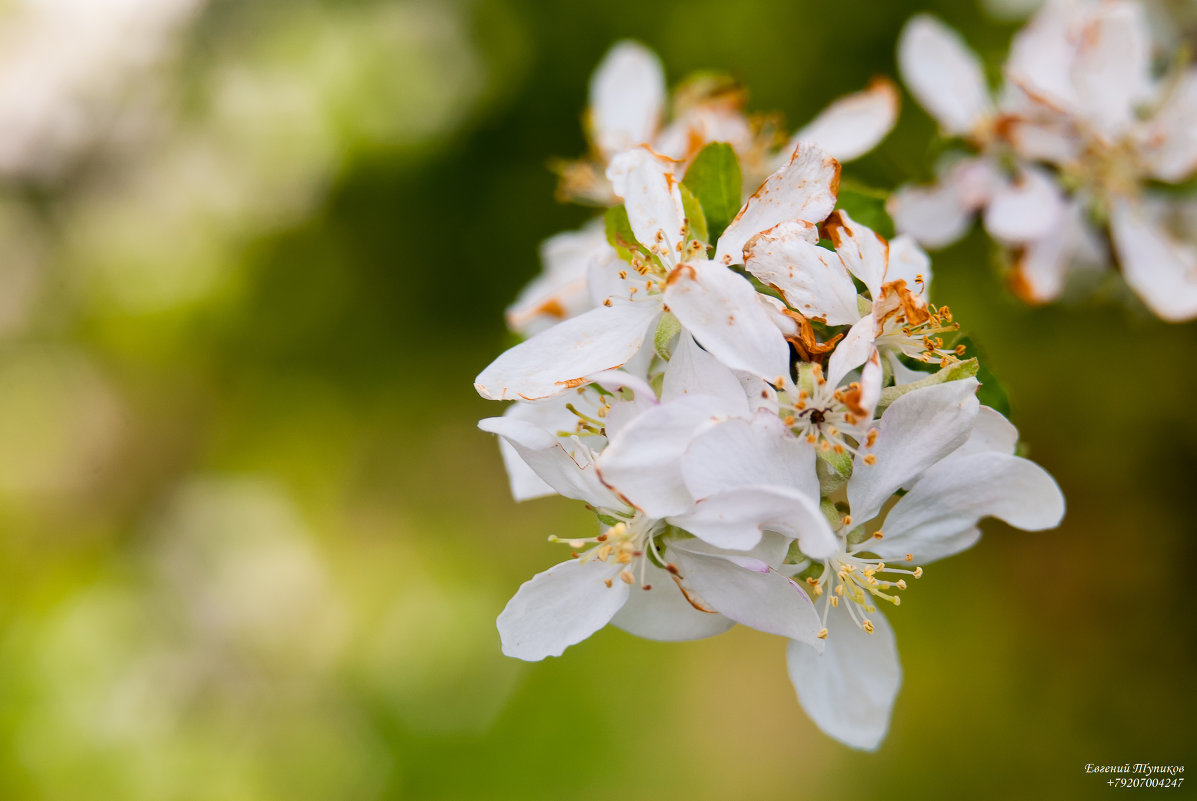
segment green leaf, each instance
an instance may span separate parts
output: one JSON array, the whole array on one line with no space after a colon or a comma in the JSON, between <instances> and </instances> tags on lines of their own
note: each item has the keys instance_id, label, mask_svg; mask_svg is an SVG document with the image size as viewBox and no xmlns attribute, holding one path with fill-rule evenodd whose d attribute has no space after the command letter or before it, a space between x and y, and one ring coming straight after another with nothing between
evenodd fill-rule
<instances>
[{"instance_id":1,"label":"green leaf","mask_svg":"<svg viewBox=\"0 0 1197 801\"><path fill-rule=\"evenodd\" d=\"M668 312L662 315L654 336L654 349L661 358L668 361L671 357L675 339L680 332L682 327L675 315Z\"/></svg>"},{"instance_id":2,"label":"green leaf","mask_svg":"<svg viewBox=\"0 0 1197 801\"><path fill-rule=\"evenodd\" d=\"M699 240L705 243L709 243L708 234L708 226L703 207L700 202L684 184L679 186L682 198L684 211L689 224L689 238Z\"/></svg>"},{"instance_id":3,"label":"green leaf","mask_svg":"<svg viewBox=\"0 0 1197 801\"><path fill-rule=\"evenodd\" d=\"M742 180L741 170L732 147L725 143L716 142L708 145L699 152L689 167L683 180L683 186L690 191L702 206L711 239L717 239L739 211L741 204Z\"/></svg>"},{"instance_id":4,"label":"green leaf","mask_svg":"<svg viewBox=\"0 0 1197 801\"><path fill-rule=\"evenodd\" d=\"M632 258L632 251L641 248L631 228L626 208L621 204L608 209L605 215L605 229L607 241L616 251L623 260L630 262Z\"/></svg>"},{"instance_id":5,"label":"green leaf","mask_svg":"<svg viewBox=\"0 0 1197 801\"><path fill-rule=\"evenodd\" d=\"M978 375L979 364L976 358L951 364L924 378L907 384L888 387L883 390L877 408L878 415L899 398L912 391L926 387L955 380L959 380Z\"/></svg>"},{"instance_id":6,"label":"green leaf","mask_svg":"<svg viewBox=\"0 0 1197 801\"><path fill-rule=\"evenodd\" d=\"M994 409L1006 417L1010 417L1011 410L1009 397L1007 391L998 379L985 365L983 351L970 336L964 336L957 340L957 344L963 344L967 352L974 356L973 361L979 361L979 368L976 375L980 384L977 396L981 403Z\"/></svg>"},{"instance_id":7,"label":"green leaf","mask_svg":"<svg viewBox=\"0 0 1197 801\"><path fill-rule=\"evenodd\" d=\"M894 224L885 207L888 196L887 192L852 182L841 182L838 197L837 208L844 210L854 221L864 224L886 239L891 239L895 234Z\"/></svg>"}]
</instances>

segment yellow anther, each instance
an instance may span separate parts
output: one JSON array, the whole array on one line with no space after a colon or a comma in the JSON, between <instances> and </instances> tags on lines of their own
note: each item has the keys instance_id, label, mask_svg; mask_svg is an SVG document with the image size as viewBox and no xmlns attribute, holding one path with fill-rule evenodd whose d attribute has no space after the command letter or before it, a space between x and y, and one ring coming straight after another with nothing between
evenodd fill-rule
<instances>
[{"instance_id":1,"label":"yellow anther","mask_svg":"<svg viewBox=\"0 0 1197 801\"><path fill-rule=\"evenodd\" d=\"M821 451L826 452L830 451L832 445L826 440L821 443L820 447Z\"/></svg>"},{"instance_id":2,"label":"yellow anther","mask_svg":"<svg viewBox=\"0 0 1197 801\"><path fill-rule=\"evenodd\" d=\"M869 431L867 435L866 444L867 447L872 447L876 440L879 433L878 429L873 428Z\"/></svg>"},{"instance_id":3,"label":"yellow anther","mask_svg":"<svg viewBox=\"0 0 1197 801\"><path fill-rule=\"evenodd\" d=\"M613 579L609 578L608 578L604 580L604 584L609 588L613 586Z\"/></svg>"},{"instance_id":4,"label":"yellow anther","mask_svg":"<svg viewBox=\"0 0 1197 801\"><path fill-rule=\"evenodd\" d=\"M882 539L884 535L882 530L877 530L877 531L873 533L873 537L878 540Z\"/></svg>"},{"instance_id":5,"label":"yellow anther","mask_svg":"<svg viewBox=\"0 0 1197 801\"><path fill-rule=\"evenodd\" d=\"M870 634L874 633L874 625L869 619L865 619L862 623L863 630Z\"/></svg>"},{"instance_id":6,"label":"yellow anther","mask_svg":"<svg viewBox=\"0 0 1197 801\"><path fill-rule=\"evenodd\" d=\"M601 561L607 561L613 550L613 546L606 544L599 547L596 554L597 558Z\"/></svg>"},{"instance_id":7,"label":"yellow anther","mask_svg":"<svg viewBox=\"0 0 1197 801\"><path fill-rule=\"evenodd\" d=\"M620 564L629 564L632 560L632 554L626 551L621 551L617 557L617 562Z\"/></svg>"},{"instance_id":8,"label":"yellow anther","mask_svg":"<svg viewBox=\"0 0 1197 801\"><path fill-rule=\"evenodd\" d=\"M625 270L621 270L620 269L619 274L620 279L626 279L628 275L627 271Z\"/></svg>"},{"instance_id":9,"label":"yellow anther","mask_svg":"<svg viewBox=\"0 0 1197 801\"><path fill-rule=\"evenodd\" d=\"M844 527L850 526L852 523L852 519L851 515L844 515L841 519L841 525Z\"/></svg>"},{"instance_id":10,"label":"yellow anther","mask_svg":"<svg viewBox=\"0 0 1197 801\"><path fill-rule=\"evenodd\" d=\"M921 578L923 574L923 570L921 566L920 567L916 567L913 573L914 578L917 579Z\"/></svg>"},{"instance_id":11,"label":"yellow anther","mask_svg":"<svg viewBox=\"0 0 1197 801\"><path fill-rule=\"evenodd\" d=\"M835 595L842 597L844 593L843 585L841 584L836 586L835 591Z\"/></svg>"},{"instance_id":12,"label":"yellow anther","mask_svg":"<svg viewBox=\"0 0 1197 801\"><path fill-rule=\"evenodd\" d=\"M896 583L896 585L899 589L903 590L907 589L907 585L904 579L899 579Z\"/></svg>"},{"instance_id":13,"label":"yellow anther","mask_svg":"<svg viewBox=\"0 0 1197 801\"><path fill-rule=\"evenodd\" d=\"M863 460L866 465L872 466L876 464L876 458L875 454L870 453L865 456Z\"/></svg>"},{"instance_id":14,"label":"yellow anther","mask_svg":"<svg viewBox=\"0 0 1197 801\"><path fill-rule=\"evenodd\" d=\"M634 574L630 571L625 569L620 572L619 576L622 581L626 584L630 585L635 582L635 578Z\"/></svg>"},{"instance_id":15,"label":"yellow anther","mask_svg":"<svg viewBox=\"0 0 1197 801\"><path fill-rule=\"evenodd\" d=\"M792 415L788 415L784 420L784 425L788 427L792 427L796 422L796 418Z\"/></svg>"},{"instance_id":16,"label":"yellow anther","mask_svg":"<svg viewBox=\"0 0 1197 801\"><path fill-rule=\"evenodd\" d=\"M895 606L900 606L901 602L901 597L897 596L894 596L890 599Z\"/></svg>"},{"instance_id":17,"label":"yellow anther","mask_svg":"<svg viewBox=\"0 0 1197 801\"><path fill-rule=\"evenodd\" d=\"M824 627L818 632L817 637L820 639L826 639L828 635L828 629Z\"/></svg>"},{"instance_id":18,"label":"yellow anther","mask_svg":"<svg viewBox=\"0 0 1197 801\"><path fill-rule=\"evenodd\" d=\"M838 608L839 598L834 596L830 597L830 602L832 607Z\"/></svg>"},{"instance_id":19,"label":"yellow anther","mask_svg":"<svg viewBox=\"0 0 1197 801\"><path fill-rule=\"evenodd\" d=\"M905 561L909 562L913 561L913 554L907 553L905 556Z\"/></svg>"},{"instance_id":20,"label":"yellow anther","mask_svg":"<svg viewBox=\"0 0 1197 801\"><path fill-rule=\"evenodd\" d=\"M843 454L845 450L843 445L837 443L833 448L834 452L838 454Z\"/></svg>"},{"instance_id":21,"label":"yellow anther","mask_svg":"<svg viewBox=\"0 0 1197 801\"><path fill-rule=\"evenodd\" d=\"M806 441L810 444L815 444L818 440L818 436L812 433L807 436Z\"/></svg>"}]
</instances>

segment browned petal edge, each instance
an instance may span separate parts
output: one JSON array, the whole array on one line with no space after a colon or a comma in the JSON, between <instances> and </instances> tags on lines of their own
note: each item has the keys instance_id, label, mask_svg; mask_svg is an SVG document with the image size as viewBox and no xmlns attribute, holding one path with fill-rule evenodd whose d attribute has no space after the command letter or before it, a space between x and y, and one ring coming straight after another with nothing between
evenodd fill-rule
<instances>
[{"instance_id":1,"label":"browned petal edge","mask_svg":"<svg viewBox=\"0 0 1197 801\"><path fill-rule=\"evenodd\" d=\"M681 579L677 574L671 575L684 597L691 606L698 611L710 614L717 614L717 610L709 607L705 603L698 595L684 586Z\"/></svg>"},{"instance_id":2,"label":"browned petal edge","mask_svg":"<svg viewBox=\"0 0 1197 801\"><path fill-rule=\"evenodd\" d=\"M817 341L810 320L799 312L787 309L782 313L798 325L799 332L795 335L785 337L795 348L800 358L806 362L822 362L834 349L837 342L843 337L842 333L836 335L826 342L821 343Z\"/></svg>"}]
</instances>

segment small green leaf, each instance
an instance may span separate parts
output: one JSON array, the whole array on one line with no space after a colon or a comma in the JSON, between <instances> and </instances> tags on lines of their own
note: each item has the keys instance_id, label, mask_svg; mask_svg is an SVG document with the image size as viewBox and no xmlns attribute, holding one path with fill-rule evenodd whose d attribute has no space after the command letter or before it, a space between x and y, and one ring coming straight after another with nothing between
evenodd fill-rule
<instances>
[{"instance_id":1,"label":"small green leaf","mask_svg":"<svg viewBox=\"0 0 1197 801\"><path fill-rule=\"evenodd\" d=\"M838 195L837 208L844 210L855 221L861 223L887 239L893 238L895 231L894 224L886 209L887 192L852 182L841 182Z\"/></svg>"},{"instance_id":2,"label":"small green leaf","mask_svg":"<svg viewBox=\"0 0 1197 801\"><path fill-rule=\"evenodd\" d=\"M631 228L626 208L621 204L608 209L605 215L605 228L607 241L617 252L621 259L631 262L632 251L640 247L634 233Z\"/></svg>"},{"instance_id":3,"label":"small green leaf","mask_svg":"<svg viewBox=\"0 0 1197 801\"><path fill-rule=\"evenodd\" d=\"M682 327L675 315L668 312L662 315L654 336L654 349L661 358L668 361L672 354L674 342Z\"/></svg>"},{"instance_id":4,"label":"small green leaf","mask_svg":"<svg viewBox=\"0 0 1197 801\"><path fill-rule=\"evenodd\" d=\"M876 409L879 414L898 399L909 392L930 386L955 380L959 380L978 375L978 360L974 358L951 364L922 379L906 384L888 387L883 390Z\"/></svg>"},{"instance_id":5,"label":"small green leaf","mask_svg":"<svg viewBox=\"0 0 1197 801\"><path fill-rule=\"evenodd\" d=\"M957 344L964 344L967 353L973 356L975 361L979 361L979 368L976 375L980 384L977 396L981 403L992 408L1009 419L1011 411L1010 402L1008 394L1004 387L994 374L986 367L983 351L970 336L962 336L957 340Z\"/></svg>"},{"instance_id":6,"label":"small green leaf","mask_svg":"<svg viewBox=\"0 0 1197 801\"><path fill-rule=\"evenodd\" d=\"M821 495L826 496L833 494L846 483L852 472L853 468L852 458L846 453L837 454L832 451L825 452L817 451L816 470L820 485Z\"/></svg>"},{"instance_id":7,"label":"small green leaf","mask_svg":"<svg viewBox=\"0 0 1197 801\"><path fill-rule=\"evenodd\" d=\"M683 206L689 225L689 237L708 244L708 226L703 207L700 202L684 184L679 187L683 202Z\"/></svg>"},{"instance_id":8,"label":"small green leaf","mask_svg":"<svg viewBox=\"0 0 1197 801\"><path fill-rule=\"evenodd\" d=\"M732 147L725 143L716 142L708 145L699 152L689 167L683 180L683 186L690 191L702 206L709 234L716 240L739 211L741 204L742 181L741 170Z\"/></svg>"}]
</instances>

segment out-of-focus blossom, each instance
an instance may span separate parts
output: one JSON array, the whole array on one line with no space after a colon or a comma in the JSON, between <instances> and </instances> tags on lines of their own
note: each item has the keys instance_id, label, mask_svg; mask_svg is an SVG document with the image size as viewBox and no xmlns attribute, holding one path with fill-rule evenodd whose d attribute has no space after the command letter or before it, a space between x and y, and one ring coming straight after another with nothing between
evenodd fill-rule
<instances>
[{"instance_id":1,"label":"out-of-focus blossom","mask_svg":"<svg viewBox=\"0 0 1197 801\"><path fill-rule=\"evenodd\" d=\"M902 188L889 203L897 225L931 248L949 244L966 231L972 214L982 212L986 231L1014 252L1012 286L1024 299L1041 303L1058 298L1071 271L1115 262L1129 285L1160 317L1178 321L1197 315L1197 260L1190 237L1167 228L1168 206L1176 201L1159 187L1186 183L1197 169L1197 72L1190 68L1161 75L1153 73L1154 46L1143 8L1135 3L1054 0L1044 6L1014 39L1005 68L1006 84L997 99L991 99L980 63L956 33L928 15L914 18L904 30L899 45L899 62L909 89L938 121L944 136L961 137L979 155L944 160L936 186ZM1105 231L1114 245L1112 251L1105 246Z\"/></svg>"}]
</instances>

